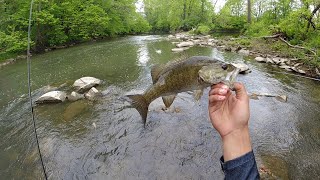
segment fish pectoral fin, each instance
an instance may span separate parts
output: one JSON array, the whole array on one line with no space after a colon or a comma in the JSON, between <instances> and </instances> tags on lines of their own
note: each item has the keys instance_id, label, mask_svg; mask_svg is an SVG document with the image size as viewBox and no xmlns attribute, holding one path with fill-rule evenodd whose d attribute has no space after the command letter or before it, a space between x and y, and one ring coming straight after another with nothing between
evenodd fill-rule
<instances>
[{"instance_id":1,"label":"fish pectoral fin","mask_svg":"<svg viewBox=\"0 0 320 180\"><path fill-rule=\"evenodd\" d=\"M196 101L199 101L203 94L203 89L199 89L201 90L195 90L193 91L193 95Z\"/></svg>"},{"instance_id":2,"label":"fish pectoral fin","mask_svg":"<svg viewBox=\"0 0 320 180\"><path fill-rule=\"evenodd\" d=\"M162 97L163 101L164 105L165 103L166 108L169 108L173 102L177 94L173 94L175 95L164 96Z\"/></svg>"},{"instance_id":3,"label":"fish pectoral fin","mask_svg":"<svg viewBox=\"0 0 320 180\"><path fill-rule=\"evenodd\" d=\"M154 65L151 69L151 75L153 84L155 84L158 80L160 76L162 71L163 71L164 67L163 65Z\"/></svg>"}]
</instances>

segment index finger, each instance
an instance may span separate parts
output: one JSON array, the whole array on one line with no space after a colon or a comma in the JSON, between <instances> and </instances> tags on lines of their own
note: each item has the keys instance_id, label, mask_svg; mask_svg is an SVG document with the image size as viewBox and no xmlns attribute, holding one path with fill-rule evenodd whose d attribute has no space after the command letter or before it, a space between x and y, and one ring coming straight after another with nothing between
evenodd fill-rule
<instances>
[{"instance_id":1,"label":"index finger","mask_svg":"<svg viewBox=\"0 0 320 180\"><path fill-rule=\"evenodd\" d=\"M211 89L220 88L226 89L230 88L226 85L222 83L217 83L219 84L215 84L211 86Z\"/></svg>"}]
</instances>

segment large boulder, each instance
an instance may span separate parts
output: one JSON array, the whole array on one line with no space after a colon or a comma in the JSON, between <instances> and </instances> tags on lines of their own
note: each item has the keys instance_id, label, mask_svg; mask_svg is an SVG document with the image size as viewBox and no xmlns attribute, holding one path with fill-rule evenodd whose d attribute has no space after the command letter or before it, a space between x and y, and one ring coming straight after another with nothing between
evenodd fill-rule
<instances>
[{"instance_id":1,"label":"large boulder","mask_svg":"<svg viewBox=\"0 0 320 180\"><path fill-rule=\"evenodd\" d=\"M93 77L83 77L75 81L73 85L76 89L77 92L79 93L83 93L90 89L91 88L100 84L101 84L101 80L98 79Z\"/></svg>"},{"instance_id":2,"label":"large boulder","mask_svg":"<svg viewBox=\"0 0 320 180\"><path fill-rule=\"evenodd\" d=\"M243 63L232 63L232 65L240 69L239 73L244 74L250 73L251 71L249 68L249 66Z\"/></svg>"},{"instance_id":3,"label":"large boulder","mask_svg":"<svg viewBox=\"0 0 320 180\"><path fill-rule=\"evenodd\" d=\"M38 104L45 103L55 103L64 102L67 96L65 92L61 91L53 91L49 92L43 95L36 100L37 105Z\"/></svg>"},{"instance_id":4,"label":"large boulder","mask_svg":"<svg viewBox=\"0 0 320 180\"><path fill-rule=\"evenodd\" d=\"M97 96L99 96L102 94L98 91L100 90L98 90L94 87L92 87L86 94L85 92L85 97L88 99L94 101L92 100L96 100Z\"/></svg>"}]
</instances>

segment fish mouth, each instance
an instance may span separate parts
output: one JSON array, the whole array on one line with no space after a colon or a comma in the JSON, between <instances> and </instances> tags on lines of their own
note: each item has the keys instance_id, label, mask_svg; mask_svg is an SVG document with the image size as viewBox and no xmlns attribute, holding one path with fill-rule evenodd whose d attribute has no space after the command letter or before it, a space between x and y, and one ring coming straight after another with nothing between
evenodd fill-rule
<instances>
[{"instance_id":1,"label":"fish mouth","mask_svg":"<svg viewBox=\"0 0 320 180\"><path fill-rule=\"evenodd\" d=\"M236 80L236 78L240 71L240 68L237 68L231 72L227 74L226 79L222 82L227 85L228 85L231 90L235 89L234 88L234 83Z\"/></svg>"}]
</instances>

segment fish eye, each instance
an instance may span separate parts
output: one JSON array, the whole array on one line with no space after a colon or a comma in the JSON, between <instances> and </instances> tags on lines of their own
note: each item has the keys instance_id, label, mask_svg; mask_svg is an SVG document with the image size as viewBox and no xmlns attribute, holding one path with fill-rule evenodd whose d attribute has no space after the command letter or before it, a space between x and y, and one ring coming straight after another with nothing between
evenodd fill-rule
<instances>
[{"instance_id":1,"label":"fish eye","mask_svg":"<svg viewBox=\"0 0 320 180\"><path fill-rule=\"evenodd\" d=\"M224 64L220 67L224 70L227 70L228 66L227 64Z\"/></svg>"}]
</instances>

